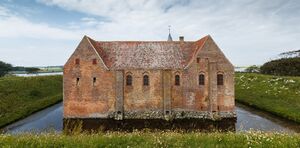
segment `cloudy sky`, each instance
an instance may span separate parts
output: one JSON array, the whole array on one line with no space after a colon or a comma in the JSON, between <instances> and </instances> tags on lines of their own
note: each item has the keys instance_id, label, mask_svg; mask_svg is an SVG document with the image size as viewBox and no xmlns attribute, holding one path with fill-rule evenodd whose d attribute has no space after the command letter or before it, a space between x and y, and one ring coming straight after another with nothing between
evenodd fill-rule
<instances>
[{"instance_id":1,"label":"cloudy sky","mask_svg":"<svg viewBox=\"0 0 300 148\"><path fill-rule=\"evenodd\" d=\"M256 64L262 64L282 52L290 50L300 49L300 0L211 0L207 1L193 0L0 0L0 60L16 65L23 66L34 66L63 65L74 50L83 36L87 35L96 40L166 40L168 33L168 25L171 25L171 33L175 41L181 35L185 36L185 40L197 40L209 33L225 54L232 62L235 66L244 66Z\"/></svg>"}]
</instances>

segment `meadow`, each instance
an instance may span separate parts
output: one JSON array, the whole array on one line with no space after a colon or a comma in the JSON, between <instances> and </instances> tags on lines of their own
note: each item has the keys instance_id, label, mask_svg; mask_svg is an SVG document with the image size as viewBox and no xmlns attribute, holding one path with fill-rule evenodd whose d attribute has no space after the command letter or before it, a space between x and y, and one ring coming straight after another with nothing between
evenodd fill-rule
<instances>
[{"instance_id":1,"label":"meadow","mask_svg":"<svg viewBox=\"0 0 300 148\"><path fill-rule=\"evenodd\" d=\"M49 76L27 77L18 77L10 76L8 77L1 77L0 80L0 127L2 127L17 120L25 117L35 112L50 106L61 101L62 101L62 76Z\"/></svg>"},{"instance_id":2,"label":"meadow","mask_svg":"<svg viewBox=\"0 0 300 148\"><path fill-rule=\"evenodd\" d=\"M59 66L52 66L50 67L39 67L40 71L39 69L39 73L45 73L58 72L62 72L63 71L63 67Z\"/></svg>"},{"instance_id":3,"label":"meadow","mask_svg":"<svg viewBox=\"0 0 300 148\"><path fill-rule=\"evenodd\" d=\"M291 120L300 123L300 77L275 76L271 75L266 75L250 73L236 73L235 80L235 89L236 101L268 112L283 118Z\"/></svg>"}]
</instances>

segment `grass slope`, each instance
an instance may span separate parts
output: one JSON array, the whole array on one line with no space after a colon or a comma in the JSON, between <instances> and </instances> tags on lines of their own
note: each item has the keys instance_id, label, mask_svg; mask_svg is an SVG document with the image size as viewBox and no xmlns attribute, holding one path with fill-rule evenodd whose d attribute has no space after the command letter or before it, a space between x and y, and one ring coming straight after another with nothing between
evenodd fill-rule
<instances>
[{"instance_id":1,"label":"grass slope","mask_svg":"<svg viewBox=\"0 0 300 148\"><path fill-rule=\"evenodd\" d=\"M0 78L0 128L12 122L25 117L31 114L44 108L54 104L62 100L62 76L40 76L36 77L6 77Z\"/></svg>"},{"instance_id":2,"label":"grass slope","mask_svg":"<svg viewBox=\"0 0 300 148\"><path fill-rule=\"evenodd\" d=\"M191 133L169 132L144 132L122 133L114 132L113 133L83 134L74 135L70 136L62 134L47 134L35 135L31 134L19 135L0 135L0 147L5 147L68 147L72 148L77 147L141 147L145 148L160 147L204 147L208 148L223 147L229 147L231 148L236 147L240 148L257 147L300 147L300 135L290 135L275 133L263 133L259 132L239 133Z\"/></svg>"},{"instance_id":3,"label":"grass slope","mask_svg":"<svg viewBox=\"0 0 300 148\"><path fill-rule=\"evenodd\" d=\"M300 77L291 77L275 76L258 74L242 73L236 73L236 77L235 80L236 84L235 89L236 101L261 109L276 115L300 123Z\"/></svg>"}]
</instances>

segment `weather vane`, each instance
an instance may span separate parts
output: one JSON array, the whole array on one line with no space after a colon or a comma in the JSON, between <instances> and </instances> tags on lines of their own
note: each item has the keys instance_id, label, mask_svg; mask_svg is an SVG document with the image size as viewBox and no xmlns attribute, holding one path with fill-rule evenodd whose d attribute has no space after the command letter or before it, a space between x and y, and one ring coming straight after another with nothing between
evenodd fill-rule
<instances>
[{"instance_id":1,"label":"weather vane","mask_svg":"<svg viewBox=\"0 0 300 148\"><path fill-rule=\"evenodd\" d=\"M169 35L170 33L170 31L171 25L168 25Z\"/></svg>"}]
</instances>

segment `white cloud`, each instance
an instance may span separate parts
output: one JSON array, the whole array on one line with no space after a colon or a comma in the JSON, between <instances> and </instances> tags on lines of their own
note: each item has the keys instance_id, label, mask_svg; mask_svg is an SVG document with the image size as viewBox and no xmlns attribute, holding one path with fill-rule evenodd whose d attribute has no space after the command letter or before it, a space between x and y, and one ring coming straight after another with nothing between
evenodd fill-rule
<instances>
[{"instance_id":1,"label":"white cloud","mask_svg":"<svg viewBox=\"0 0 300 148\"><path fill-rule=\"evenodd\" d=\"M66 43L64 39L63 41L57 40L53 41L48 39L32 39L28 38L14 39L12 42L11 39L6 38L0 40L0 60L13 64L15 66L36 66L59 65L63 65L72 53L76 47L76 42L79 42L80 39L72 43Z\"/></svg>"},{"instance_id":2,"label":"white cloud","mask_svg":"<svg viewBox=\"0 0 300 148\"><path fill-rule=\"evenodd\" d=\"M235 65L240 65L261 64L270 58L283 51L300 48L300 43L296 40L300 38L300 17L300 2L296 0L284 1L280 0L266 1L262 1L246 0L242 1L230 0L206 1L190 0L83 0L36 0L39 2L48 6L55 7L59 7L68 11L78 11L87 15L78 22L71 22L66 24L70 30L63 29L52 27L46 24L37 24L16 16L11 16L0 20L0 37L16 37L23 36L28 37L78 40L85 34L89 35L97 40L167 40L168 25L172 25L172 31L173 39L180 35L184 35L187 40L196 40L207 34L211 34L222 49ZM2 14L8 14L0 8L0 18Z\"/></svg>"},{"instance_id":3,"label":"white cloud","mask_svg":"<svg viewBox=\"0 0 300 148\"><path fill-rule=\"evenodd\" d=\"M35 38L40 39L40 38L57 39L63 39L72 40L77 39L81 37L80 33L63 29L58 28L49 26L48 24L42 23L33 23L26 19L16 15L13 12L6 8L0 6L0 37L16 38L25 37Z\"/></svg>"},{"instance_id":4,"label":"white cloud","mask_svg":"<svg viewBox=\"0 0 300 148\"><path fill-rule=\"evenodd\" d=\"M9 10L7 8L0 6L0 17L5 17L9 15Z\"/></svg>"},{"instance_id":5,"label":"white cloud","mask_svg":"<svg viewBox=\"0 0 300 148\"><path fill-rule=\"evenodd\" d=\"M52 27L46 24L37 24L30 22L27 20L22 18L14 17L9 17L0 20L0 37L22 37L39 38L60 39L77 39L81 36L73 32L61 29Z\"/></svg>"},{"instance_id":6,"label":"white cloud","mask_svg":"<svg viewBox=\"0 0 300 148\"><path fill-rule=\"evenodd\" d=\"M109 33L116 36L112 39L120 39L120 34L126 34L125 39L135 38L139 39L143 33L142 39L160 39L167 31L167 26L171 24L175 34L181 34L188 35L190 39L198 39L201 35L209 33L219 35L219 37L224 36L249 35L250 38L254 38L251 35L261 36L262 33L269 33L271 37L275 32L280 33L285 31L294 33L294 29L300 30L297 24L287 24L287 26L281 26L286 22L299 23L299 18L297 15L300 11L295 9L295 5L299 7L299 3L295 3L295 1L283 2L279 0L275 0L271 3L264 1L256 1L248 0L241 2L235 2L226 0L211 2L207 2L192 0L165 0L167 1L155 0L148 1L144 0L85 0L38 0L39 2L60 7L67 10L71 10L93 15L104 17L111 21L99 23L95 18L90 17L81 19L86 23L99 26L93 30L103 34L101 36ZM296 10L295 15L285 17L280 16L281 11Z\"/></svg>"},{"instance_id":7,"label":"white cloud","mask_svg":"<svg viewBox=\"0 0 300 148\"><path fill-rule=\"evenodd\" d=\"M94 25L99 25L102 23L98 21L94 18L90 17L83 17L85 18L81 18L81 22L82 21L84 25L91 27L96 26Z\"/></svg>"}]
</instances>

